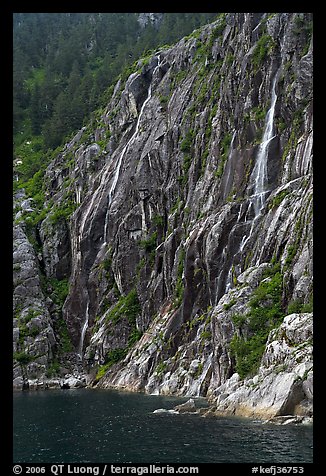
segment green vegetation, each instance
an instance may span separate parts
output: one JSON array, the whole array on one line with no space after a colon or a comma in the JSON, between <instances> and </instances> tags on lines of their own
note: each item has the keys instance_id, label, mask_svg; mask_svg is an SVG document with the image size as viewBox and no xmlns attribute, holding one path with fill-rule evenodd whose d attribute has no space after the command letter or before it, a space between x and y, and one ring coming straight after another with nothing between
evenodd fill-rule
<instances>
[{"instance_id":1,"label":"green vegetation","mask_svg":"<svg viewBox=\"0 0 326 476\"><path fill-rule=\"evenodd\" d=\"M32 205L34 212L23 212L22 217L30 231L48 215L50 208L50 203L48 206L44 206L45 198L45 188L46 184L44 179L46 167L55 156L58 151L48 152L45 154L40 151L33 152L33 141L37 142L38 138L33 138L27 147L25 143L20 147L16 147L17 160L14 166L14 173L18 174L19 180L14 182L13 190L15 192L20 189L24 189L26 197L34 199ZM24 154L21 154L20 150L24 150ZM19 161L23 163L18 163Z\"/></svg>"},{"instance_id":2,"label":"green vegetation","mask_svg":"<svg viewBox=\"0 0 326 476\"><path fill-rule=\"evenodd\" d=\"M40 188L40 172L44 167L44 152L42 151L43 145L42 137L38 136L34 136L31 138L16 145L15 154L18 164L15 165L15 169L19 174L22 181L27 181L33 178L34 174L37 174L34 180L25 184L26 192L29 194L34 195ZM37 182L37 188L35 188L35 182Z\"/></svg>"},{"instance_id":3,"label":"green vegetation","mask_svg":"<svg viewBox=\"0 0 326 476\"><path fill-rule=\"evenodd\" d=\"M260 106L256 106L258 107L254 107L251 112L256 122L260 122L264 121L267 113L267 108L264 108Z\"/></svg>"},{"instance_id":4,"label":"green vegetation","mask_svg":"<svg viewBox=\"0 0 326 476\"><path fill-rule=\"evenodd\" d=\"M35 360L36 357L26 353L26 352L21 351L23 352L14 352L13 355L13 359L17 361L20 365L26 365Z\"/></svg>"},{"instance_id":5,"label":"green vegetation","mask_svg":"<svg viewBox=\"0 0 326 476\"><path fill-rule=\"evenodd\" d=\"M221 36L226 26L226 13L220 13L218 16L219 22L217 26L212 30L211 39L212 40L214 40Z\"/></svg>"},{"instance_id":6,"label":"green vegetation","mask_svg":"<svg viewBox=\"0 0 326 476\"><path fill-rule=\"evenodd\" d=\"M157 366L155 370L157 375L161 375L166 370L167 366L167 362L163 361L164 362L160 362Z\"/></svg>"},{"instance_id":7,"label":"green vegetation","mask_svg":"<svg viewBox=\"0 0 326 476\"><path fill-rule=\"evenodd\" d=\"M142 335L142 332L136 328L133 328L129 336L128 341L128 349L132 347L135 343L139 341Z\"/></svg>"},{"instance_id":8,"label":"green vegetation","mask_svg":"<svg viewBox=\"0 0 326 476\"><path fill-rule=\"evenodd\" d=\"M61 280L54 278L47 278L42 274L40 275L41 281L41 286L45 296L49 296L57 307L60 314L58 318L53 320L54 331L59 338L59 346L58 350L59 354L73 351L73 346L68 331L66 323L61 314L63 306L69 291L69 283L67 278L61 279ZM27 314L23 319L19 315L19 326L20 334L19 341L20 345L23 345L24 339L29 336L35 337L40 331L36 326L32 327L27 327L26 324L33 318L39 316L41 312L35 309L30 309Z\"/></svg>"},{"instance_id":9,"label":"green vegetation","mask_svg":"<svg viewBox=\"0 0 326 476\"><path fill-rule=\"evenodd\" d=\"M236 304L236 300L235 299L231 299L231 301L230 302L223 305L224 310L228 310L231 309L232 306Z\"/></svg>"},{"instance_id":10,"label":"green vegetation","mask_svg":"<svg viewBox=\"0 0 326 476\"><path fill-rule=\"evenodd\" d=\"M231 317L231 319L235 326L240 329L240 327L241 329L246 322L247 322L247 318L245 315L239 314L233 314Z\"/></svg>"},{"instance_id":11,"label":"green vegetation","mask_svg":"<svg viewBox=\"0 0 326 476\"><path fill-rule=\"evenodd\" d=\"M298 13L295 18L293 31L295 34L299 36L303 34L308 36L309 43L312 35L313 27L313 23L312 21L308 22L306 22L304 18Z\"/></svg>"},{"instance_id":12,"label":"green vegetation","mask_svg":"<svg viewBox=\"0 0 326 476\"><path fill-rule=\"evenodd\" d=\"M304 313L313 312L313 301L311 297L311 300L307 303L303 303L299 300L291 301L288 305L286 312L286 314L299 313Z\"/></svg>"},{"instance_id":13,"label":"green vegetation","mask_svg":"<svg viewBox=\"0 0 326 476\"><path fill-rule=\"evenodd\" d=\"M307 106L309 102L309 98L305 98L300 104L297 108L293 114L292 121L291 132L289 138L284 147L282 157L282 161L285 162L290 154L290 160L294 159L295 149L297 145L298 140L302 132L302 128L304 121L304 114Z\"/></svg>"},{"instance_id":14,"label":"green vegetation","mask_svg":"<svg viewBox=\"0 0 326 476\"><path fill-rule=\"evenodd\" d=\"M292 130L288 141L285 146L283 152L282 156L282 160L284 163L290 153L292 153L293 156L294 154L294 149L297 143L297 135L295 130Z\"/></svg>"},{"instance_id":15,"label":"green vegetation","mask_svg":"<svg viewBox=\"0 0 326 476\"><path fill-rule=\"evenodd\" d=\"M142 332L135 328L134 326L128 338L128 345L124 348L117 348L110 351L106 354L105 359L105 363L99 367L96 377L96 381L103 377L108 370L111 366L125 358L127 354L130 349L142 336Z\"/></svg>"},{"instance_id":16,"label":"green vegetation","mask_svg":"<svg viewBox=\"0 0 326 476\"><path fill-rule=\"evenodd\" d=\"M55 361L51 363L51 364L48 368L46 372L46 376L47 378L51 378L59 374L60 370L61 367L59 362L56 359Z\"/></svg>"},{"instance_id":17,"label":"green vegetation","mask_svg":"<svg viewBox=\"0 0 326 476\"><path fill-rule=\"evenodd\" d=\"M225 61L228 66L231 66L233 63L235 58L234 54L230 53L229 52L226 56Z\"/></svg>"},{"instance_id":18,"label":"green vegetation","mask_svg":"<svg viewBox=\"0 0 326 476\"><path fill-rule=\"evenodd\" d=\"M216 172L215 173L216 177L220 178L222 176L224 169L225 163L228 157L229 151L230 146L232 138L232 134L230 133L226 133L220 142L220 158L218 168Z\"/></svg>"},{"instance_id":19,"label":"green vegetation","mask_svg":"<svg viewBox=\"0 0 326 476\"><path fill-rule=\"evenodd\" d=\"M106 258L100 265L100 267L106 271L110 271L111 270L112 262L112 258L110 257Z\"/></svg>"},{"instance_id":20,"label":"green vegetation","mask_svg":"<svg viewBox=\"0 0 326 476\"><path fill-rule=\"evenodd\" d=\"M235 333L230 343L231 354L235 357L236 365L236 370L242 379L252 374L258 369L265 347L269 332L281 323L285 314L282 305L282 290L283 276L280 271L279 265L276 265L266 273L268 275L260 283L254 292L249 303L250 311L245 315L234 315L232 319L240 333Z\"/></svg>"},{"instance_id":21,"label":"green vegetation","mask_svg":"<svg viewBox=\"0 0 326 476\"><path fill-rule=\"evenodd\" d=\"M61 309L62 308L69 291L69 282L67 278L61 279L61 280L54 278L48 278L46 283L50 285L52 289L50 298L54 301L55 305L56 303L60 308Z\"/></svg>"},{"instance_id":22,"label":"green vegetation","mask_svg":"<svg viewBox=\"0 0 326 476\"><path fill-rule=\"evenodd\" d=\"M182 140L180 146L180 150L183 152L190 152L195 136L193 130L189 130L186 134L184 138Z\"/></svg>"},{"instance_id":23,"label":"green vegetation","mask_svg":"<svg viewBox=\"0 0 326 476\"><path fill-rule=\"evenodd\" d=\"M271 209L275 208L279 206L286 196L290 194L290 190L284 190L280 192L274 197L273 198L269 206Z\"/></svg>"},{"instance_id":24,"label":"green vegetation","mask_svg":"<svg viewBox=\"0 0 326 476\"><path fill-rule=\"evenodd\" d=\"M155 230L149 238L144 240L140 240L139 244L140 248L144 249L147 253L152 253L156 248L157 237L157 233Z\"/></svg>"},{"instance_id":25,"label":"green vegetation","mask_svg":"<svg viewBox=\"0 0 326 476\"><path fill-rule=\"evenodd\" d=\"M77 204L75 203L71 200L67 200L59 205L56 205L52 210L50 216L50 220L52 224L56 224L57 223L61 220L67 220L77 208Z\"/></svg>"},{"instance_id":26,"label":"green vegetation","mask_svg":"<svg viewBox=\"0 0 326 476\"><path fill-rule=\"evenodd\" d=\"M253 52L252 57L252 63L254 71L257 72L265 60L268 54L270 54L275 46L275 43L273 39L270 35L264 34L263 34L257 42L257 43Z\"/></svg>"},{"instance_id":27,"label":"green vegetation","mask_svg":"<svg viewBox=\"0 0 326 476\"><path fill-rule=\"evenodd\" d=\"M19 345L22 346L24 345L24 342L27 337L34 337L34 338L39 334L39 330L38 327L35 326L31 327L27 327L26 322L20 322L19 325Z\"/></svg>"},{"instance_id":28,"label":"green vegetation","mask_svg":"<svg viewBox=\"0 0 326 476\"><path fill-rule=\"evenodd\" d=\"M164 224L164 216L160 215L156 215L152 218L152 222L155 226L159 227L162 227Z\"/></svg>"},{"instance_id":29,"label":"green vegetation","mask_svg":"<svg viewBox=\"0 0 326 476\"><path fill-rule=\"evenodd\" d=\"M183 201L178 197L176 201L172 207L171 208L170 213L173 214L176 212L179 212L181 207L183 206Z\"/></svg>"},{"instance_id":30,"label":"green vegetation","mask_svg":"<svg viewBox=\"0 0 326 476\"><path fill-rule=\"evenodd\" d=\"M99 367L96 377L96 381L103 377L110 367L116 363L117 363L123 359L127 354L127 349L119 348L117 348L112 350L106 355L105 362L102 366Z\"/></svg>"},{"instance_id":31,"label":"green vegetation","mask_svg":"<svg viewBox=\"0 0 326 476\"><path fill-rule=\"evenodd\" d=\"M141 258L136 267L136 270L135 270L138 277L138 278L140 277L140 273L143 268L144 268L146 263L146 259L145 258Z\"/></svg>"},{"instance_id":32,"label":"green vegetation","mask_svg":"<svg viewBox=\"0 0 326 476\"><path fill-rule=\"evenodd\" d=\"M211 339L212 335L211 331L205 330L201 333L201 337L200 335L201 339L202 339L206 340Z\"/></svg>"},{"instance_id":33,"label":"green vegetation","mask_svg":"<svg viewBox=\"0 0 326 476\"><path fill-rule=\"evenodd\" d=\"M27 325L32 319L40 315L40 311L33 309L29 309L27 314L23 316L18 311L17 315L19 332L19 338L18 343L20 348L23 348L25 339L29 337L35 338L41 331L37 325Z\"/></svg>"},{"instance_id":34,"label":"green vegetation","mask_svg":"<svg viewBox=\"0 0 326 476\"><path fill-rule=\"evenodd\" d=\"M276 126L278 130L278 132L281 134L284 130L285 132L285 130L287 126L285 120L283 118L279 118L274 122L276 122Z\"/></svg>"},{"instance_id":35,"label":"green vegetation","mask_svg":"<svg viewBox=\"0 0 326 476\"><path fill-rule=\"evenodd\" d=\"M135 326L136 322L136 318L141 311L140 303L139 302L136 289L132 289L126 296L122 296L112 310L107 314L106 318L107 322L117 323L120 319L126 318L131 326Z\"/></svg>"},{"instance_id":36,"label":"green vegetation","mask_svg":"<svg viewBox=\"0 0 326 476\"><path fill-rule=\"evenodd\" d=\"M169 100L169 95L162 95L162 93L159 97L159 100L162 107L166 107L167 104Z\"/></svg>"},{"instance_id":37,"label":"green vegetation","mask_svg":"<svg viewBox=\"0 0 326 476\"><path fill-rule=\"evenodd\" d=\"M199 39L196 44L197 48L197 51L195 56L194 61L203 62L207 59L210 60L211 58L211 53L214 42L217 39L221 36L226 26L226 13L220 13L217 18L219 21L212 31L210 36L206 42L207 43L202 43ZM198 34L197 37L198 39Z\"/></svg>"},{"instance_id":38,"label":"green vegetation","mask_svg":"<svg viewBox=\"0 0 326 476\"><path fill-rule=\"evenodd\" d=\"M179 182L183 185L185 185L188 179L188 172L191 165L192 159L192 149L194 144L195 136L195 131L191 129L190 128L182 140L180 144L180 150L184 153L183 162L183 175L179 178Z\"/></svg>"},{"instance_id":39,"label":"green vegetation","mask_svg":"<svg viewBox=\"0 0 326 476\"><path fill-rule=\"evenodd\" d=\"M304 221L302 217L302 215L301 214L296 222L294 229L294 239L291 244L287 247L287 256L285 262L285 267L287 267L291 265L299 249L301 243L304 226Z\"/></svg>"},{"instance_id":40,"label":"green vegetation","mask_svg":"<svg viewBox=\"0 0 326 476\"><path fill-rule=\"evenodd\" d=\"M156 252L157 242L158 232L156 231L152 233L152 234L149 238L144 240L140 240L139 244L140 248L144 249L147 254L149 254L149 261L150 265L153 265L154 263Z\"/></svg>"},{"instance_id":41,"label":"green vegetation","mask_svg":"<svg viewBox=\"0 0 326 476\"><path fill-rule=\"evenodd\" d=\"M74 350L70 337L65 320L61 317L54 325L56 332L59 337L59 353L68 353L73 351Z\"/></svg>"},{"instance_id":42,"label":"green vegetation","mask_svg":"<svg viewBox=\"0 0 326 476\"><path fill-rule=\"evenodd\" d=\"M13 73L14 99L14 124L15 146L21 138L40 136L46 149L56 147L62 143L66 135L79 128L89 120L92 111L101 104L106 103L119 74L142 55L144 65L149 59L148 51L152 54L162 45L171 44L216 17L216 13L164 13L158 28L149 22L142 28L138 21L139 13L15 13L13 19L14 55ZM46 48L43 46L46 37Z\"/></svg>"},{"instance_id":43,"label":"green vegetation","mask_svg":"<svg viewBox=\"0 0 326 476\"><path fill-rule=\"evenodd\" d=\"M128 339L127 346L123 348L119 348L113 349L107 353L104 364L99 367L96 377L96 381L103 377L110 367L124 358L133 346L141 337L142 333L136 326L136 319L141 311L141 309L136 290L132 289L126 296L122 296L106 317L106 321L115 324L121 319L126 318L130 324L131 328Z\"/></svg>"}]
</instances>

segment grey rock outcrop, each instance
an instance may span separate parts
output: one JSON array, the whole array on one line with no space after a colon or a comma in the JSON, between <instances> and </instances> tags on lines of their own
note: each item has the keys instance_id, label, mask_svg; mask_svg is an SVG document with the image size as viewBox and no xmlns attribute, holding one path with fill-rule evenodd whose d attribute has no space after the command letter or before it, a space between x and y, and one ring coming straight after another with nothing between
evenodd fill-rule
<instances>
[{"instance_id":1,"label":"grey rock outcrop","mask_svg":"<svg viewBox=\"0 0 326 476\"><path fill-rule=\"evenodd\" d=\"M14 355L13 384L15 388L21 389L29 386L29 381L38 377L44 377L50 364L53 359L56 341L52 323L41 287L38 269L37 258L22 226L16 224L13 235L13 264L14 290L13 299L14 309L13 332L13 349Z\"/></svg>"},{"instance_id":2,"label":"grey rock outcrop","mask_svg":"<svg viewBox=\"0 0 326 476\"><path fill-rule=\"evenodd\" d=\"M312 376L313 372L312 351L312 313L293 314L286 317L280 327L270 333L258 372L254 377L240 381L239 376L235 374L223 384L216 389L213 399L216 409L216 413L223 413L267 419L282 415L299 415L311 418L312 412Z\"/></svg>"},{"instance_id":3,"label":"grey rock outcrop","mask_svg":"<svg viewBox=\"0 0 326 476\"><path fill-rule=\"evenodd\" d=\"M188 401L175 407L174 406L174 410L179 412L180 413L193 413L197 411L197 409L196 404L194 399L189 399Z\"/></svg>"}]
</instances>

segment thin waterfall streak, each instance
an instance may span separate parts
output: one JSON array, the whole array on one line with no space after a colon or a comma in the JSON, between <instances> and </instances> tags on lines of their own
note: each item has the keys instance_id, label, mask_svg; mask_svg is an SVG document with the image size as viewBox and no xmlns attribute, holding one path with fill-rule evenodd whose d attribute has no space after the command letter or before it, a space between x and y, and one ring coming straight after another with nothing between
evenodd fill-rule
<instances>
[{"instance_id":1,"label":"thin waterfall streak","mask_svg":"<svg viewBox=\"0 0 326 476\"><path fill-rule=\"evenodd\" d=\"M140 124L144 109L151 98L152 90L152 85L150 84L147 97L141 107L134 132L122 151L120 155L110 188L108 196L108 200L103 233L103 244L106 244L106 238L108 225L109 209L117 184L123 159L127 150L134 140L139 131ZM80 241L83 234L86 222L91 213L95 217L97 213L105 188L104 186L107 181L107 177L110 171L110 163L103 174L98 188L93 194L85 214L82 219L79 229L79 252L80 250ZM78 353L82 359L82 354L85 336L88 327L89 313L89 298L88 301L85 314L84 323L81 331L81 335L79 344ZM161 62L160 59L160 55L158 55L158 62L153 72L153 75L159 67ZM97 200L97 207L93 208L96 198Z\"/></svg>"},{"instance_id":2,"label":"thin waterfall streak","mask_svg":"<svg viewBox=\"0 0 326 476\"><path fill-rule=\"evenodd\" d=\"M78 354L82 360L83 351L83 349L84 341L85 337L88 326L89 314L89 298L87 304L86 309L85 318L81 333L81 335L78 348Z\"/></svg>"},{"instance_id":3,"label":"thin waterfall streak","mask_svg":"<svg viewBox=\"0 0 326 476\"><path fill-rule=\"evenodd\" d=\"M266 199L266 194L268 193L267 184L267 164L269 147L270 143L276 136L274 133L274 122L275 108L277 100L276 90L276 85L280 69L276 73L272 83L271 96L271 105L266 115L264 131L262 141L259 147L255 165L252 172L250 179L251 184L254 184L253 192L249 198L249 204L244 217L244 224L250 223L250 231L243 235L237 254L242 254L251 238L258 220L261 215ZM226 289L228 291L232 285L232 266L231 266L228 273ZM242 212L242 206L241 204L238 214L237 223L240 221ZM252 219L248 219L253 208L254 215Z\"/></svg>"},{"instance_id":4,"label":"thin waterfall streak","mask_svg":"<svg viewBox=\"0 0 326 476\"><path fill-rule=\"evenodd\" d=\"M231 160L233 152L233 148L236 135L236 130L234 130L232 138L230 145L230 150L228 156L227 163L228 171L226 180L225 185L225 197L223 198L226 198L226 194L228 193L229 184L231 173Z\"/></svg>"},{"instance_id":5,"label":"thin waterfall streak","mask_svg":"<svg viewBox=\"0 0 326 476\"><path fill-rule=\"evenodd\" d=\"M240 244L239 251L242 252L247 241L247 235L244 235L242 239Z\"/></svg>"},{"instance_id":6,"label":"thin waterfall streak","mask_svg":"<svg viewBox=\"0 0 326 476\"><path fill-rule=\"evenodd\" d=\"M267 163L269 146L271 141L276 135L273 135L274 125L274 120L275 108L277 97L275 89L279 71L277 71L273 80L272 87L271 102L271 106L267 113L265 123L265 128L261 144L260 144L255 166L252 173L252 180L254 183L254 192L252 196L254 198L253 205L254 205L255 217L260 214L265 202L265 198L267 181Z\"/></svg>"},{"instance_id":7,"label":"thin waterfall streak","mask_svg":"<svg viewBox=\"0 0 326 476\"><path fill-rule=\"evenodd\" d=\"M105 222L104 228L103 241L103 245L106 245L107 241L106 240L108 224L109 208L109 206L108 206L106 211Z\"/></svg>"},{"instance_id":8,"label":"thin waterfall streak","mask_svg":"<svg viewBox=\"0 0 326 476\"><path fill-rule=\"evenodd\" d=\"M239 211L237 218L237 223L241 222L240 221L241 215L242 215L243 207L245 203L246 202L243 202L240 204Z\"/></svg>"},{"instance_id":9,"label":"thin waterfall streak","mask_svg":"<svg viewBox=\"0 0 326 476\"><path fill-rule=\"evenodd\" d=\"M109 213L109 209L118 181L120 175L120 171L123 159L126 152L130 146L133 142L139 131L140 124L143 112L147 104L150 100L152 96L152 84L150 83L148 90L147 98L142 105L137 121L136 125L135 130L131 137L125 146L119 158L118 164L114 174L113 180L109 191L107 209L105 219L103 234L103 242L105 245L106 241ZM161 62L160 55L158 55L158 61L157 65L154 69L153 74L154 75L156 71L160 66Z\"/></svg>"},{"instance_id":10,"label":"thin waterfall streak","mask_svg":"<svg viewBox=\"0 0 326 476\"><path fill-rule=\"evenodd\" d=\"M230 267L227 277L226 284L225 292L227 293L230 290L232 282L232 267Z\"/></svg>"}]
</instances>

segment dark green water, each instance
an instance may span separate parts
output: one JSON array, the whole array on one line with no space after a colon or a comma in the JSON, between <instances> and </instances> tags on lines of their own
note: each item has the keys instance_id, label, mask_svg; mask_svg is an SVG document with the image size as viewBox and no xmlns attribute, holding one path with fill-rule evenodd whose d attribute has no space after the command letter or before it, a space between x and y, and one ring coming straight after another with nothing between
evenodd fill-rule
<instances>
[{"instance_id":1,"label":"dark green water","mask_svg":"<svg viewBox=\"0 0 326 476\"><path fill-rule=\"evenodd\" d=\"M79 389L81 390L60 390L14 393L14 463L21 463L191 463L291 463L312 462L312 426L276 426L246 419L232 418L203 418L197 415L152 414L154 410L160 408L169 409L186 400L169 397L151 396L103 390Z\"/></svg>"}]
</instances>

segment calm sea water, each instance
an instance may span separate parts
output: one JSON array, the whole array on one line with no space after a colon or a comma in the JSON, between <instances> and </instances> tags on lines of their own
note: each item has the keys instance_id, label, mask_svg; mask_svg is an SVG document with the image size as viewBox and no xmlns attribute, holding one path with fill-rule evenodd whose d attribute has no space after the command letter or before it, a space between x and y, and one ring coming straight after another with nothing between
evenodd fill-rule
<instances>
[{"instance_id":1,"label":"calm sea water","mask_svg":"<svg viewBox=\"0 0 326 476\"><path fill-rule=\"evenodd\" d=\"M289 463L312 462L312 426L276 426L251 420L236 418L203 418L197 415L153 414L154 409L163 408L170 409L187 399L146 395L104 390L78 389L14 393L14 463L21 463L210 463L265 463Z\"/></svg>"}]
</instances>

